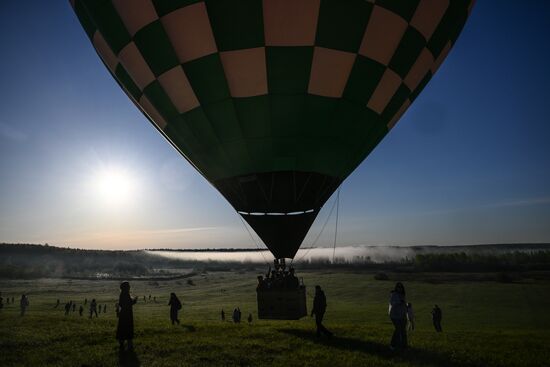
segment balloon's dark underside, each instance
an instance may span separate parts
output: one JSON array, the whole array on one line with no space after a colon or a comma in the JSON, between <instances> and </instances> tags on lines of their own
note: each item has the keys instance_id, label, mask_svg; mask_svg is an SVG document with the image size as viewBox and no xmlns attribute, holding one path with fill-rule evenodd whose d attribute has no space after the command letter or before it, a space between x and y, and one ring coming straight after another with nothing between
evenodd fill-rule
<instances>
[{"instance_id":1,"label":"balloon's dark underside","mask_svg":"<svg viewBox=\"0 0 550 367\"><path fill-rule=\"evenodd\" d=\"M301 244L320 209L326 201L341 183L341 179L317 173L292 171L279 171L229 178L216 181L214 185L258 234L276 258L293 258L298 248L295 244Z\"/></svg>"}]
</instances>

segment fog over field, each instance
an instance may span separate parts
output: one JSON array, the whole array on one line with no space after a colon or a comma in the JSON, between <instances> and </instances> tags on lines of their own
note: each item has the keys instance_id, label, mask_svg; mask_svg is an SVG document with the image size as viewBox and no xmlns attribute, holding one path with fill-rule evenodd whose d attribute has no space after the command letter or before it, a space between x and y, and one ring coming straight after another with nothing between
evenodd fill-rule
<instances>
[{"instance_id":1,"label":"fog over field","mask_svg":"<svg viewBox=\"0 0 550 367\"><path fill-rule=\"evenodd\" d=\"M516 251L523 251L528 252L550 248L547 244L513 244L507 245L459 246L415 246L411 247L391 246L374 246L360 245L354 246L306 248L298 250L293 262L324 260L342 262L366 261L377 263L394 262L412 258L418 254L443 253L454 253L459 252L472 253L499 254ZM226 251L221 249L209 251L177 250L146 251L150 254L173 259L191 261L209 261L232 262L259 263L271 262L272 256L268 250L232 251Z\"/></svg>"}]
</instances>

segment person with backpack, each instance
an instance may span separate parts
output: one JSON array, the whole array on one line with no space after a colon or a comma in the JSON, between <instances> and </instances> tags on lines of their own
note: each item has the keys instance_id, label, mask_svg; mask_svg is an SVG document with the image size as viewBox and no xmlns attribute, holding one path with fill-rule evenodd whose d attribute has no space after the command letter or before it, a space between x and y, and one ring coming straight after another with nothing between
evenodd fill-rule
<instances>
[{"instance_id":1,"label":"person with backpack","mask_svg":"<svg viewBox=\"0 0 550 367\"><path fill-rule=\"evenodd\" d=\"M176 323L179 325L180 322L178 318L178 313L180 309L181 311L182 305L182 304L178 298L175 293L172 292L170 295L170 299L168 304L170 307L170 317L172 325Z\"/></svg>"}]
</instances>

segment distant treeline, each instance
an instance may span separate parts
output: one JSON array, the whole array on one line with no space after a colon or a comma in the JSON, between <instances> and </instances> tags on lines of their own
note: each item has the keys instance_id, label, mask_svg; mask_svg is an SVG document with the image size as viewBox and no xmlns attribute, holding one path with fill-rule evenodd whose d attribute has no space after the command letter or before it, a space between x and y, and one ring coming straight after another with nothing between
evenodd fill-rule
<instances>
[{"instance_id":1,"label":"distant treeline","mask_svg":"<svg viewBox=\"0 0 550 367\"><path fill-rule=\"evenodd\" d=\"M89 250L57 247L45 245L27 244L5 244L0 244L0 278L20 279L46 277L92 277L147 276L155 273L157 269L181 268L183 264L179 261L150 255L143 251L119 251Z\"/></svg>"},{"instance_id":2,"label":"distant treeline","mask_svg":"<svg viewBox=\"0 0 550 367\"><path fill-rule=\"evenodd\" d=\"M320 267L353 268L377 270L416 272L477 272L538 271L550 271L550 249L545 250L500 252L480 252L434 253L418 254L398 260L382 262L373 262L369 256L356 256L350 259L336 257L333 262L330 258L314 258L297 262L301 268L308 268L315 269Z\"/></svg>"},{"instance_id":3,"label":"distant treeline","mask_svg":"<svg viewBox=\"0 0 550 367\"><path fill-rule=\"evenodd\" d=\"M268 264L233 261L206 261L177 259L155 255L142 250L125 251L89 250L30 244L5 244L0 244L0 278L21 279L28 279L44 277L101 278L124 277L147 277L170 276L188 271L264 271ZM467 246L461 246L462 252L449 252L448 248L442 247L440 253L433 251L433 246L429 253L417 253L411 257L383 262L375 262L368 256L356 256L350 259L337 257L333 260L329 258L314 258L294 261L294 266L298 269L312 269L345 268L370 271L423 272L501 272L550 271L550 249L543 247L539 250L515 251L490 251L463 251ZM238 252L243 249L233 249ZM496 245L491 245L496 250Z\"/></svg>"},{"instance_id":4,"label":"distant treeline","mask_svg":"<svg viewBox=\"0 0 550 367\"><path fill-rule=\"evenodd\" d=\"M550 270L550 250L540 250L529 252L515 251L507 253L494 254L486 253L465 253L419 254L411 261L415 269L419 271L452 272L481 272L488 271L492 272L513 271L527 271Z\"/></svg>"},{"instance_id":5,"label":"distant treeline","mask_svg":"<svg viewBox=\"0 0 550 367\"><path fill-rule=\"evenodd\" d=\"M269 251L268 249L250 248L209 248L187 249L182 249L160 248L156 248L154 249L146 249L146 251L159 252L159 251L180 252L202 252L200 253L207 252L260 252Z\"/></svg>"},{"instance_id":6,"label":"distant treeline","mask_svg":"<svg viewBox=\"0 0 550 367\"><path fill-rule=\"evenodd\" d=\"M383 245L365 245L360 247L369 248L401 249L408 248L418 253L435 252L457 253L462 252L497 252L524 251L525 249L534 250L550 250L550 243L516 243L512 244L480 244L458 245L447 246L435 245L407 246ZM164 248L145 249L145 250L154 252L158 251L179 252L266 252L270 251L266 248L188 248L184 249ZM312 247L301 246L299 251L312 249Z\"/></svg>"}]
</instances>

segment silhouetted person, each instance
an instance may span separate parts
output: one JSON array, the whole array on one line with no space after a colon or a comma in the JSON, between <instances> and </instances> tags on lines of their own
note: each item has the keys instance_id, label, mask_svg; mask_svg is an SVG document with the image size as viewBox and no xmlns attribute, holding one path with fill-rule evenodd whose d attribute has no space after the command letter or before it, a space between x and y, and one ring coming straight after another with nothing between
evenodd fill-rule
<instances>
[{"instance_id":1,"label":"silhouetted person","mask_svg":"<svg viewBox=\"0 0 550 367\"><path fill-rule=\"evenodd\" d=\"M156 296L153 297L153 302L156 303Z\"/></svg>"},{"instance_id":2,"label":"silhouetted person","mask_svg":"<svg viewBox=\"0 0 550 367\"><path fill-rule=\"evenodd\" d=\"M72 306L72 311L75 312L76 310L76 303L73 303L71 300Z\"/></svg>"},{"instance_id":3,"label":"silhouetted person","mask_svg":"<svg viewBox=\"0 0 550 367\"><path fill-rule=\"evenodd\" d=\"M247 319L248 323L251 324L253 320L252 315L250 312L249 315Z\"/></svg>"},{"instance_id":4,"label":"silhouetted person","mask_svg":"<svg viewBox=\"0 0 550 367\"><path fill-rule=\"evenodd\" d=\"M57 308L60 304L60 300L58 299L57 298L56 304L54 308Z\"/></svg>"},{"instance_id":5,"label":"silhouetted person","mask_svg":"<svg viewBox=\"0 0 550 367\"><path fill-rule=\"evenodd\" d=\"M258 283L257 284L257 291L261 291L266 289L266 283L262 275L258 275L260 276L257 276Z\"/></svg>"},{"instance_id":6,"label":"silhouetted person","mask_svg":"<svg viewBox=\"0 0 550 367\"><path fill-rule=\"evenodd\" d=\"M97 318L98 317L97 306L96 300L94 299L93 298L90 304L89 313L90 311L90 316L88 317L92 318L93 314L95 314Z\"/></svg>"},{"instance_id":7,"label":"silhouetted person","mask_svg":"<svg viewBox=\"0 0 550 367\"><path fill-rule=\"evenodd\" d=\"M234 323L239 323L238 315L238 311L236 307L233 312L233 316L232 316Z\"/></svg>"},{"instance_id":8,"label":"silhouetted person","mask_svg":"<svg viewBox=\"0 0 550 367\"><path fill-rule=\"evenodd\" d=\"M149 298L150 301L151 299L151 295L150 293L148 298Z\"/></svg>"},{"instance_id":9,"label":"silhouetted person","mask_svg":"<svg viewBox=\"0 0 550 367\"><path fill-rule=\"evenodd\" d=\"M98 313L100 314L102 310L102 307L99 303L98 308Z\"/></svg>"},{"instance_id":10,"label":"silhouetted person","mask_svg":"<svg viewBox=\"0 0 550 367\"><path fill-rule=\"evenodd\" d=\"M134 325L133 318L133 305L138 301L136 296L133 300L130 295L130 283L125 281L121 283L120 288L121 290L118 303L120 311L119 310L118 324L116 332L116 338L119 342L120 349L124 350L124 342L126 339L128 346L128 350L133 350Z\"/></svg>"},{"instance_id":11,"label":"silhouetted person","mask_svg":"<svg viewBox=\"0 0 550 367\"><path fill-rule=\"evenodd\" d=\"M20 315L23 316L24 316L25 313L28 306L29 306L29 302L28 298L24 293L21 297L20 304ZM12 299L12 304L13 302L13 297Z\"/></svg>"},{"instance_id":12,"label":"silhouetted person","mask_svg":"<svg viewBox=\"0 0 550 367\"><path fill-rule=\"evenodd\" d=\"M81 305L79 308L79 316L83 316L84 307Z\"/></svg>"},{"instance_id":13,"label":"silhouetted person","mask_svg":"<svg viewBox=\"0 0 550 367\"><path fill-rule=\"evenodd\" d=\"M103 313L106 313L107 306L105 305L107 304L104 304L103 309Z\"/></svg>"},{"instance_id":14,"label":"silhouetted person","mask_svg":"<svg viewBox=\"0 0 550 367\"><path fill-rule=\"evenodd\" d=\"M174 292L170 294L170 299L168 304L170 307L170 319L173 326L176 322L178 324L180 323L178 317L178 311L182 308L182 304Z\"/></svg>"},{"instance_id":15,"label":"silhouetted person","mask_svg":"<svg viewBox=\"0 0 550 367\"><path fill-rule=\"evenodd\" d=\"M7 302L6 302L9 306L10 302L10 298L8 297L6 298Z\"/></svg>"},{"instance_id":16,"label":"silhouetted person","mask_svg":"<svg viewBox=\"0 0 550 367\"><path fill-rule=\"evenodd\" d=\"M221 311L221 320L224 321L225 321L225 313L223 309Z\"/></svg>"},{"instance_id":17,"label":"silhouetted person","mask_svg":"<svg viewBox=\"0 0 550 367\"><path fill-rule=\"evenodd\" d=\"M287 287L293 289L299 288L300 283L298 278L295 275L295 273L294 268L291 267L287 276Z\"/></svg>"},{"instance_id":18,"label":"silhouetted person","mask_svg":"<svg viewBox=\"0 0 550 367\"><path fill-rule=\"evenodd\" d=\"M434 305L434 307L431 312L432 316L432 319L434 327L437 332L442 332L441 322L442 320L442 312L441 308L437 305Z\"/></svg>"},{"instance_id":19,"label":"silhouetted person","mask_svg":"<svg viewBox=\"0 0 550 367\"><path fill-rule=\"evenodd\" d=\"M1 295L1 291L0 294L0 309L2 309L4 307L3 298ZM9 298L7 299L9 300ZM7 302L9 303L9 301Z\"/></svg>"},{"instance_id":20,"label":"silhouetted person","mask_svg":"<svg viewBox=\"0 0 550 367\"><path fill-rule=\"evenodd\" d=\"M66 317L69 313L71 306L70 302L67 302L64 307L65 311L65 315Z\"/></svg>"},{"instance_id":21,"label":"silhouetted person","mask_svg":"<svg viewBox=\"0 0 550 367\"><path fill-rule=\"evenodd\" d=\"M87 305L87 298L85 298L84 303L84 305Z\"/></svg>"},{"instance_id":22,"label":"silhouetted person","mask_svg":"<svg viewBox=\"0 0 550 367\"><path fill-rule=\"evenodd\" d=\"M411 303L407 303L407 314L408 326L408 330L414 330L415 328L415 317L413 309Z\"/></svg>"},{"instance_id":23,"label":"silhouetted person","mask_svg":"<svg viewBox=\"0 0 550 367\"><path fill-rule=\"evenodd\" d=\"M407 310L405 298L405 290L402 283L397 282L394 289L390 294L389 309L389 316L394 326L394 330L391 341L391 345L392 349L403 348L407 348L406 321L407 323Z\"/></svg>"},{"instance_id":24,"label":"silhouetted person","mask_svg":"<svg viewBox=\"0 0 550 367\"><path fill-rule=\"evenodd\" d=\"M319 338L323 334L329 336L327 337L332 337L332 333L322 325L323 318L326 311L327 304L325 295L320 286L316 284L315 289L315 295L313 303L313 308L311 314L311 316L315 315L316 326L317 328L316 333Z\"/></svg>"}]
</instances>

